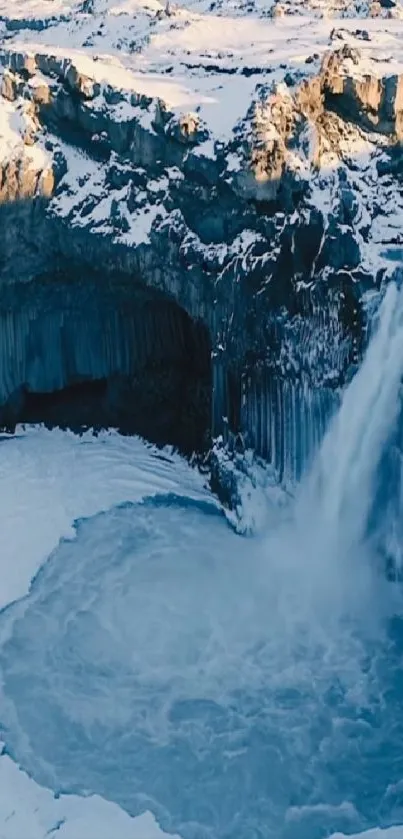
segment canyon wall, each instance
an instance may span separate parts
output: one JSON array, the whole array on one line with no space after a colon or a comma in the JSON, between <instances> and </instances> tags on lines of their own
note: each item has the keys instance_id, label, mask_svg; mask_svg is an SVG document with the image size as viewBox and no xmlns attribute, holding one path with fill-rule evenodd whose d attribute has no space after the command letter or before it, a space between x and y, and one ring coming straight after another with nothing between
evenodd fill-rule
<instances>
[{"instance_id":1,"label":"canyon wall","mask_svg":"<svg viewBox=\"0 0 403 839\"><path fill-rule=\"evenodd\" d=\"M0 110L5 127L0 145L0 401L4 427L21 420L65 421L71 426L113 424L189 451L206 449L217 436L230 446L251 447L273 465L279 477L292 482L300 477L339 399L339 390L358 362L366 341L366 305L395 272L400 260L402 189L403 78L390 62L385 68L377 51L376 27L365 30L311 22L314 37L297 67L292 55L285 61L266 57L254 68L246 46L236 67L228 45L214 64L198 44L196 75L187 56L190 83L184 92L164 60L146 73L121 62L118 67L92 51L70 52L45 40L35 46L3 40ZM177 12L174 18L161 11L156 22L175 40L200 25L190 13ZM226 136L208 109L218 88ZM267 43L279 33L279 24L269 19L258 24L266 27ZM246 100L235 121L231 101L239 90ZM46 394L66 392L57 411L46 403ZM392 20L390 38L399 41L400 21ZM210 80L208 92L199 83L201 73ZM82 21L91 21L94 13L81 11ZM191 91L194 108L183 106ZM66 411L69 393L76 407ZM92 391L76 389L97 382ZM293 40L286 29L285 46Z\"/></svg>"}]
</instances>

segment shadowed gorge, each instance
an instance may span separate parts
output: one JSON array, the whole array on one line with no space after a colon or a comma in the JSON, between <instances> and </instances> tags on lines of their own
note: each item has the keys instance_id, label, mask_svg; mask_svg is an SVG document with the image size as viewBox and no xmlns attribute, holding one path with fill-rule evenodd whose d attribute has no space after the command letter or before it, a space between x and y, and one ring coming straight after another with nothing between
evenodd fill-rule
<instances>
[{"instance_id":1,"label":"shadowed gorge","mask_svg":"<svg viewBox=\"0 0 403 839\"><path fill-rule=\"evenodd\" d=\"M210 348L207 330L200 324L196 323L174 302L162 295L135 285L92 277L87 270L83 276L49 275L30 283L4 287L0 307L0 399L2 403L0 421L3 428L13 429L17 422L32 422L74 429L115 427L124 433L137 433L158 444L171 443L187 454L202 450L208 445L211 403Z\"/></svg>"}]
</instances>

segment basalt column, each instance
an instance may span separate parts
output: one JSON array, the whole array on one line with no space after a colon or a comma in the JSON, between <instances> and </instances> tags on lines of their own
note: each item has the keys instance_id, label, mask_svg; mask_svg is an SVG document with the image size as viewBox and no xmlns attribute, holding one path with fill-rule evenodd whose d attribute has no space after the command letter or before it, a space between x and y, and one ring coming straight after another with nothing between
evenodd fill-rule
<instances>
[{"instance_id":1,"label":"basalt column","mask_svg":"<svg viewBox=\"0 0 403 839\"><path fill-rule=\"evenodd\" d=\"M210 343L207 328L192 320L173 300L118 277L104 282L84 271L83 276L49 275L28 283L11 284L3 287L0 304L0 421L3 428L13 428L17 422L43 422L49 426L69 427L73 429L115 427L125 433L137 433L158 444L173 444L186 453L204 450L209 443L211 407Z\"/></svg>"}]
</instances>

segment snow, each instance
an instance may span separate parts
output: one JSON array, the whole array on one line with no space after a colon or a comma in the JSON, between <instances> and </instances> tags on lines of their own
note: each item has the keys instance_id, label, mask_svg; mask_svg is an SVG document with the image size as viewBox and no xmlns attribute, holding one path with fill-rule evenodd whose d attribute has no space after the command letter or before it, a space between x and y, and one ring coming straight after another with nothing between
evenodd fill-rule
<instances>
[{"instance_id":1,"label":"snow","mask_svg":"<svg viewBox=\"0 0 403 839\"><path fill-rule=\"evenodd\" d=\"M105 18L85 16L77 22L61 23L34 34L24 29L7 41L7 49L55 56L71 60L80 72L102 84L108 84L128 94L133 93L164 101L171 110L181 113L197 111L215 138L228 141L237 122L245 116L258 82L282 82L286 72L298 72L305 76L316 72L320 58L328 50L335 25L334 20L290 16L280 21L250 16L246 18L199 14L184 10L175 18L156 18L154 9L138 4L141 10L140 19L131 6L111 6ZM359 65L350 65L348 70L359 77L369 72L378 76L403 72L400 44L403 34L403 20L383 19L381 32L378 20L369 19L364 22L368 40L362 38L362 24L356 19L344 19L339 29L340 37L335 46L347 43L359 49L362 56ZM125 110L124 119L136 114L130 108ZM129 30L135 41L129 39Z\"/></svg>"},{"instance_id":2,"label":"snow","mask_svg":"<svg viewBox=\"0 0 403 839\"><path fill-rule=\"evenodd\" d=\"M0 461L0 493L2 500L0 512L0 530L2 534L2 546L0 558L0 609L27 593L31 581L41 564L61 539L74 537L73 523L77 518L93 515L125 501L136 501L148 495L173 492L197 498L209 497L199 473L193 470L178 456L161 452L134 437L122 437L114 432L103 432L96 436L88 432L79 437L57 429L50 432L40 428L28 427L13 437L1 437L0 444L2 454ZM22 520L25 528L19 527Z\"/></svg>"},{"instance_id":3,"label":"snow","mask_svg":"<svg viewBox=\"0 0 403 839\"><path fill-rule=\"evenodd\" d=\"M85 797L63 795L57 798L48 790L38 785L17 767L18 766L4 753L0 757L0 839L43 839L57 834L58 839L110 839L115 836L121 839L162 839L167 835L160 829L151 813L147 811L136 818L132 818L114 803L107 801L96 795ZM169 839L180 839L180 837L171 834Z\"/></svg>"},{"instance_id":4,"label":"snow","mask_svg":"<svg viewBox=\"0 0 403 839\"><path fill-rule=\"evenodd\" d=\"M22 19L25 20L31 18L45 19L70 12L80 5L78 0L52 0L52 3L47 0L10 0L0 0L0 16L11 17L16 20Z\"/></svg>"},{"instance_id":5,"label":"snow","mask_svg":"<svg viewBox=\"0 0 403 839\"><path fill-rule=\"evenodd\" d=\"M150 193L154 195L155 203L147 203L147 193L138 191L135 197L137 206L132 212L128 211L126 202L130 192L130 186L113 190L107 180L107 171L103 165L64 143L59 143L60 147L67 161L67 172L62 180L60 191L52 201L52 212L65 219L69 218L71 226L85 227L98 235L110 235L123 244L137 246L148 241L151 229L157 218L163 220L167 214L160 199L168 190L169 181L165 176L151 181L148 187ZM118 207L119 219L126 221L123 231L116 228L112 210L114 205Z\"/></svg>"},{"instance_id":6,"label":"snow","mask_svg":"<svg viewBox=\"0 0 403 839\"><path fill-rule=\"evenodd\" d=\"M401 19L366 19L364 24L357 18L344 17L342 21L320 17L309 3L294 3L293 10L304 14L290 14L280 20L264 17L265 3L254 3L251 15L246 13L241 2L219 3L213 12L205 1L175 7L172 15L167 17L159 0L94 0L94 14L84 14L77 5L57 1L54 11L65 16L39 32L23 27L8 34L2 51L53 56L73 64L79 72L100 84L101 94L84 107L114 123L132 123L155 137L154 120L161 101L175 118L194 112L206 130L206 138L190 152L196 157L214 160L220 145L229 146L258 95L258 85L283 84L287 73L296 80L317 73L324 53L346 43L359 50L361 58L357 65L346 59L346 72L357 77L403 73L401 50L403 23ZM49 209L74 226L80 226L132 247L149 244L151 231L169 216L169 187L137 195L135 201L127 188L113 190L108 180L106 166L61 143L69 169ZM25 159L39 170L49 163L42 136L32 146L24 147L21 138L27 118L23 105L1 101L0 155L3 161L22 150ZM385 199L385 207L399 207L396 224L384 214L376 219L368 243L363 242L364 263L375 270L390 259L385 249L396 239L396 225L400 225L400 198L390 194ZM366 167L365 156L371 156L381 141L369 141L353 129L340 140L340 148L322 156L321 176L339 167L341 155L358 161L361 177ZM311 178L312 190L321 206L329 206L329 196L322 195L312 172L312 159L303 160L290 152L288 163L305 178ZM101 88L107 85L121 92L123 100L113 105L105 104ZM48 11L48 0L31 0L26 14L39 15ZM226 165L229 176L243 166L232 147ZM19 2L8 4L8 13L19 16L23 7ZM364 183L357 192L375 195L374 183ZM331 176L323 191L331 189ZM310 144L313 152L315 136Z\"/></svg>"},{"instance_id":7,"label":"snow","mask_svg":"<svg viewBox=\"0 0 403 839\"><path fill-rule=\"evenodd\" d=\"M383 829L376 828L356 834L349 834L348 839L403 839L403 825L399 825ZM338 833L334 833L328 839L346 839L345 834Z\"/></svg>"},{"instance_id":8,"label":"snow","mask_svg":"<svg viewBox=\"0 0 403 839\"><path fill-rule=\"evenodd\" d=\"M51 159L39 142L29 146L24 145L23 136L30 127L30 119L23 104L16 108L14 104L4 100L1 104L0 135L0 163L3 165L12 159L19 159L23 156L30 168L38 170L47 168L51 164Z\"/></svg>"}]
</instances>

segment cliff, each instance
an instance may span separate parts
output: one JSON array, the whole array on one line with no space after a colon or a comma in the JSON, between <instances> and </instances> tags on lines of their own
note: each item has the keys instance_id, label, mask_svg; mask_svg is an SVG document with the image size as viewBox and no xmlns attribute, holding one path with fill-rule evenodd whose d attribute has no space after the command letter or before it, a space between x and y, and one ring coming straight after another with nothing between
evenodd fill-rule
<instances>
[{"instance_id":1,"label":"cliff","mask_svg":"<svg viewBox=\"0 0 403 839\"><path fill-rule=\"evenodd\" d=\"M205 449L216 436L242 447L248 444L273 465L279 477L292 481L300 476L338 398L338 391L358 361L366 339L366 306L399 266L402 252L403 103L402 14L394 0L374 3L209 3L199 0L180 7L138 0L37 1L0 3L1 48L0 149L0 400L3 426L19 420L42 420L74 426L111 424L190 451Z\"/></svg>"}]
</instances>

